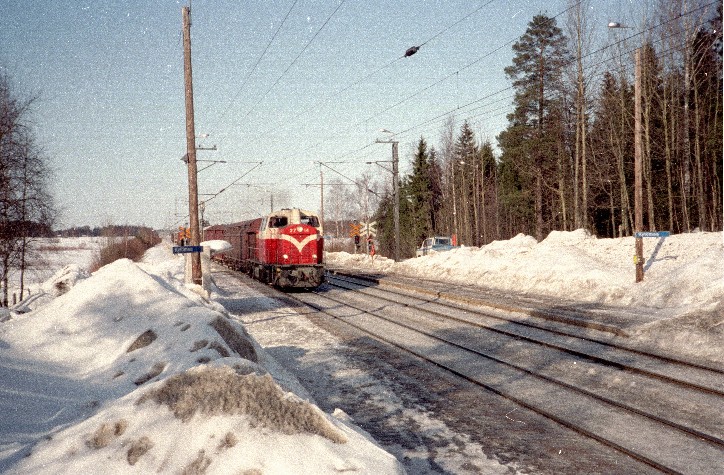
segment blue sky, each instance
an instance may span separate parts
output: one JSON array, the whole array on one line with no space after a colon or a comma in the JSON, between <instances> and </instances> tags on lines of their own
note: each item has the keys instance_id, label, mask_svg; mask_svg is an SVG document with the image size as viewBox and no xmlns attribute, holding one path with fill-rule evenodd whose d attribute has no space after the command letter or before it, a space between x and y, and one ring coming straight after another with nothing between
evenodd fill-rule
<instances>
[{"instance_id":1,"label":"blue sky","mask_svg":"<svg viewBox=\"0 0 724 475\"><path fill-rule=\"evenodd\" d=\"M278 206L300 206L317 210L319 200L319 168L313 161L348 162L329 165L353 179L366 171L383 175L387 172L364 162L390 159L390 145L374 144L381 127L399 133L401 169L406 171L414 143L423 135L431 145L437 144L445 117L434 119L453 110L459 123L468 117L478 138L493 140L505 126L511 92L504 92L467 107L463 106L509 87L502 70L513 58L509 42L518 38L536 13L555 15L566 9L566 0L488 1L279 0L235 1L194 0L192 4L192 41L196 132L211 134L197 144L218 147L218 151L198 151L198 160L226 160L199 173L200 200L240 180L206 205L206 216L215 222L245 219L267 211L272 194ZM0 64L20 94L40 94L33 116L38 139L56 172L52 190L62 211L59 225L144 224L159 228L177 226L187 212L187 175L182 158L186 148L181 24L183 1L0 0ZM407 48L424 43L417 55L400 59ZM592 2L620 12L622 2ZM288 16L264 56L263 52L289 11ZM600 16L603 26L613 14L609 10Z\"/></svg>"}]
</instances>

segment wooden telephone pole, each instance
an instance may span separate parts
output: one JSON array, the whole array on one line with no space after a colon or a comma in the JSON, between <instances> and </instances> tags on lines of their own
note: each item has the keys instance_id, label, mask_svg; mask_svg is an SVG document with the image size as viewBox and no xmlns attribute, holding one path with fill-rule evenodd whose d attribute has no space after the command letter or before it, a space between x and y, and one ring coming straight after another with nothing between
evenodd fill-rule
<instances>
[{"instance_id":1,"label":"wooden telephone pole","mask_svg":"<svg viewBox=\"0 0 724 475\"><path fill-rule=\"evenodd\" d=\"M400 226L399 209L400 205L399 194L399 186L398 177L399 173L398 169L399 165L398 146L399 142L393 139L385 140L377 139L376 143L392 143L392 164L393 186L393 200L394 198L393 209L394 235L394 243L393 256L396 263L400 260L399 256L400 244Z\"/></svg>"},{"instance_id":2,"label":"wooden telephone pole","mask_svg":"<svg viewBox=\"0 0 724 475\"><path fill-rule=\"evenodd\" d=\"M190 7L182 7L183 30L184 64L186 119L186 132L188 167L189 200L189 222L191 233L191 246L200 246L200 232L198 210L197 171L194 114L192 76L190 27ZM200 253L194 252L191 256L192 283L202 285L201 261Z\"/></svg>"},{"instance_id":3,"label":"wooden telephone pole","mask_svg":"<svg viewBox=\"0 0 724 475\"><path fill-rule=\"evenodd\" d=\"M635 176L634 205L634 211L635 217L634 221L635 233L635 282L641 282L644 278L643 239L639 233L643 232L642 175L642 139L641 134L642 126L641 122L642 116L642 107L641 48L635 49L635 122L634 139L635 155L634 172Z\"/></svg>"}]
</instances>

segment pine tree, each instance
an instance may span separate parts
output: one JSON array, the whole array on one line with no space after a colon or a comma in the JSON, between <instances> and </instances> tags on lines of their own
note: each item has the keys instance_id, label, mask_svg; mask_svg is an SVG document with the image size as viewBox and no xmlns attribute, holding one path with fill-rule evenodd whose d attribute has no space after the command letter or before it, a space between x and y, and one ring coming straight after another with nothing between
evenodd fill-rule
<instances>
[{"instance_id":1,"label":"pine tree","mask_svg":"<svg viewBox=\"0 0 724 475\"><path fill-rule=\"evenodd\" d=\"M527 182L521 184L528 188L532 183L535 218L535 237L540 240L544 235L545 214L553 215L553 209L544 209L544 201L551 202L555 199L544 199L544 188L555 189L564 185L556 182L559 174L555 171L560 157L561 117L560 109L564 93L562 77L563 69L569 61L569 53L566 46L567 40L553 18L537 14L529 24L526 33L512 46L515 53L513 65L505 68L506 75L512 80L515 91L514 101L515 111L509 115L509 128L498 137L503 151L503 161L515 170L518 177Z\"/></svg>"},{"instance_id":2,"label":"pine tree","mask_svg":"<svg viewBox=\"0 0 724 475\"><path fill-rule=\"evenodd\" d=\"M428 171L430 186L430 219L432 234L450 234L444 228L444 222L442 214L444 206L443 189L443 172L442 167L438 159L435 147L430 147L428 158Z\"/></svg>"},{"instance_id":3,"label":"pine tree","mask_svg":"<svg viewBox=\"0 0 724 475\"><path fill-rule=\"evenodd\" d=\"M430 167L426 140L421 137L414 156L412 173L407 179L403 186L402 195L406 197L410 205L410 214L412 229L410 229L414 237L414 242L420 242L431 235L433 232L433 225L431 217L432 186L430 179L429 167Z\"/></svg>"},{"instance_id":4,"label":"pine tree","mask_svg":"<svg viewBox=\"0 0 724 475\"><path fill-rule=\"evenodd\" d=\"M480 206L480 223L479 227L480 241L479 245L486 244L498 238L496 230L497 228L497 213L496 178L496 163L491 142L487 141L479 148L479 169L478 167L480 186L479 192Z\"/></svg>"},{"instance_id":5,"label":"pine tree","mask_svg":"<svg viewBox=\"0 0 724 475\"><path fill-rule=\"evenodd\" d=\"M465 121L456 140L454 150L453 178L457 204L457 217L459 241L468 245L476 245L474 204L475 200L475 163L478 152L474 134L467 121Z\"/></svg>"}]
</instances>

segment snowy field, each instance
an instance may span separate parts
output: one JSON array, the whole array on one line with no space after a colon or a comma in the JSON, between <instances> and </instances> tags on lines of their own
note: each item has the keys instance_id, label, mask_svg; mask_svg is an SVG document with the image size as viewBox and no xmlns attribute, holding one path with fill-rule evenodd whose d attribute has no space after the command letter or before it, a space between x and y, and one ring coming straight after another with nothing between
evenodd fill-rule
<instances>
[{"instance_id":1,"label":"snowy field","mask_svg":"<svg viewBox=\"0 0 724 475\"><path fill-rule=\"evenodd\" d=\"M364 435L343 412L322 413L297 381L273 360L215 300L219 292L212 292L210 302L183 283L183 261L163 245L150 250L141 264L120 260L90 275L86 270L97 253L96 243L62 239L54 250L45 253L43 271L36 273L32 297L11 311L0 314L0 473L94 473L102 466L105 473L340 473L401 473L400 463ZM540 243L524 235L478 248L465 248L401 262L344 253L327 253L328 265L397 273L450 282L475 283L492 288L611 306L631 315L635 339L718 364L724 363L724 243L722 233L697 233L645 240L646 279L634 284L633 239L598 239L580 231L552 234ZM254 321L275 320L280 309L273 306L268 315L254 315ZM637 314L657 317L636 326ZM239 293L241 299L267 299ZM245 357L232 356L232 347Z\"/></svg>"},{"instance_id":2,"label":"snowy field","mask_svg":"<svg viewBox=\"0 0 724 475\"><path fill-rule=\"evenodd\" d=\"M107 238L95 237L78 237L76 238L38 238L31 241L28 256L28 262L25 274L25 295L32 294L39 290L42 283L49 279L67 264L75 264L85 270L90 269L95 260L99 257L101 246L105 243ZM9 277L9 292L11 302L13 292L19 301L19 274L17 270L11 269Z\"/></svg>"},{"instance_id":3,"label":"snowy field","mask_svg":"<svg viewBox=\"0 0 724 475\"><path fill-rule=\"evenodd\" d=\"M364 269L382 273L394 273L427 279L487 287L499 290L558 298L564 301L594 303L612 307L614 311L629 316L631 338L676 354L706 359L724 365L724 234L720 232L673 235L667 238L644 238L645 277L643 282L635 283L634 238L598 239L583 230L570 232L553 232L541 242L522 234L505 241L496 241L480 248L465 247L396 263L392 260L379 256L372 259L362 254L354 255L343 252L326 253L326 261L329 266ZM637 322L637 314L649 317Z\"/></svg>"}]
</instances>

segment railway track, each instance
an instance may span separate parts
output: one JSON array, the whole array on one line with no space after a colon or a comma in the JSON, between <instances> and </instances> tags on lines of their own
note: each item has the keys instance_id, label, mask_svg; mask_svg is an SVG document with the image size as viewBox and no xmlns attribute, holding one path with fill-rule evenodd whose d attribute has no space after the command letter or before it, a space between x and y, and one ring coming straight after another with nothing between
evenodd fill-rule
<instances>
[{"instance_id":1,"label":"railway track","mask_svg":"<svg viewBox=\"0 0 724 475\"><path fill-rule=\"evenodd\" d=\"M664 473L724 473L724 373L721 369L649 353L614 342L606 334L611 329L573 326L563 318L535 318L535 312L526 312L525 318L512 312L512 308L483 308L469 303L455 302L406 289L382 287L374 282L336 275L328 275L328 282L314 292L287 295L314 310L378 340L385 342L545 417L581 435L595 440Z\"/></svg>"}]
</instances>

